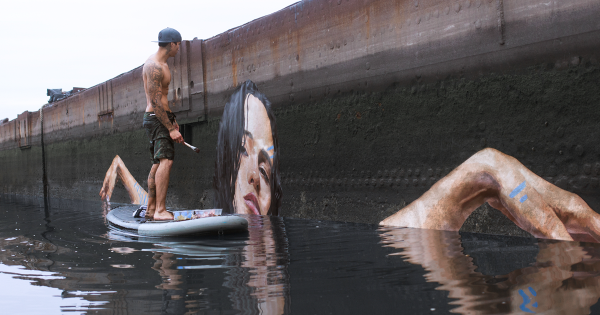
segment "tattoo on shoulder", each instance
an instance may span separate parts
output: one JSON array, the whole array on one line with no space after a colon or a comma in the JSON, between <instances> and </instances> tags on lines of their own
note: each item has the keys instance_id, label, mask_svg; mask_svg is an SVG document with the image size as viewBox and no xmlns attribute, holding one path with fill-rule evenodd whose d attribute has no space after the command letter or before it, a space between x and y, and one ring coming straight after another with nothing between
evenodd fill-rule
<instances>
[{"instance_id":1,"label":"tattoo on shoulder","mask_svg":"<svg viewBox=\"0 0 600 315\"><path fill-rule=\"evenodd\" d=\"M160 87L162 79L163 79L163 70L161 66L155 63L149 66L149 76L153 85L157 85Z\"/></svg>"}]
</instances>

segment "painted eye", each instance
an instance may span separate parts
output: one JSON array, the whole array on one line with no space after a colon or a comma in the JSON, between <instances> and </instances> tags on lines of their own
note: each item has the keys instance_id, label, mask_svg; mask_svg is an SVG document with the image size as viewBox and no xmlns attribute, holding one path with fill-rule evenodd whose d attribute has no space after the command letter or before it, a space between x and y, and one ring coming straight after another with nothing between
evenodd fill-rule
<instances>
[{"instance_id":1,"label":"painted eye","mask_svg":"<svg viewBox=\"0 0 600 315\"><path fill-rule=\"evenodd\" d=\"M248 156L248 153L244 145L241 145L240 150L240 154L242 154L244 156Z\"/></svg>"},{"instance_id":2,"label":"painted eye","mask_svg":"<svg viewBox=\"0 0 600 315\"><path fill-rule=\"evenodd\" d=\"M268 183L269 180L269 178L267 174L267 173L264 168L259 168L259 170L261 174L265 179Z\"/></svg>"}]
</instances>

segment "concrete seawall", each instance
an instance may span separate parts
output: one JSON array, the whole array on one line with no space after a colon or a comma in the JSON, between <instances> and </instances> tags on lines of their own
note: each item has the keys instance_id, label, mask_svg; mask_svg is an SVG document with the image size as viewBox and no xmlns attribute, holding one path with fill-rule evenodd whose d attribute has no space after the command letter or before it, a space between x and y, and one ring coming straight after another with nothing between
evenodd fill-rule
<instances>
[{"instance_id":1,"label":"concrete seawall","mask_svg":"<svg viewBox=\"0 0 600 315\"><path fill-rule=\"evenodd\" d=\"M181 53L169 62L173 75L168 100L183 127L184 139L201 149L200 155L178 145L168 201L171 206L200 207L213 205L212 180L218 122L227 98L239 83L251 78L275 105L281 152L281 169L284 193L282 214L288 216L375 223L421 195L436 181L480 149L490 146L513 156L541 176L563 188L581 195L596 212L600 210L599 188L600 158L598 119L600 100L597 90L600 83L600 2L591 0L563 1L520 0L422 0L400 1L317 0L301 2L206 40L183 41ZM114 156L119 154L135 178L144 186L150 165L141 119L146 104L140 67L43 108L45 159L50 197L96 200L106 171ZM43 195L40 111L23 113L17 119L0 124L0 194ZM483 206L466 225L466 230L503 232L508 223L494 231L491 223L499 220L496 211ZM124 189L116 189L112 200L127 201Z\"/></svg>"}]
</instances>

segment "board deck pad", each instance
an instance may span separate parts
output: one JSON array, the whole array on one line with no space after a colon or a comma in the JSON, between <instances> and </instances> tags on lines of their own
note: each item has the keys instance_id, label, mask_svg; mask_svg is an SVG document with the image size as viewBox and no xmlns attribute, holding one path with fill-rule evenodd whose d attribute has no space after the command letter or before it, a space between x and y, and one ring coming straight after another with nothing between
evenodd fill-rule
<instances>
[{"instance_id":1,"label":"board deck pad","mask_svg":"<svg viewBox=\"0 0 600 315\"><path fill-rule=\"evenodd\" d=\"M136 205L128 205L118 207L110 211L107 215L107 219L110 224L118 228L136 231L139 235L148 236L180 236L197 234L202 233L214 233L228 231L243 230L247 230L248 226L248 222L245 218L234 215L225 215L195 219L194 220L176 221L172 220L166 221L147 221L143 218L134 218L133 213L140 206Z\"/></svg>"}]
</instances>

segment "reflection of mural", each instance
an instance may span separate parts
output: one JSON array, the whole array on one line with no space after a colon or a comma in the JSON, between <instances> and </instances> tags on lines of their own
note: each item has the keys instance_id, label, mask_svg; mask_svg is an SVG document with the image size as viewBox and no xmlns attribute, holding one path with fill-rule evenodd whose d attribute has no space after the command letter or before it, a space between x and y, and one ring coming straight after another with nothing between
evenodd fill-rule
<instances>
[{"instance_id":1,"label":"reflection of mural","mask_svg":"<svg viewBox=\"0 0 600 315\"><path fill-rule=\"evenodd\" d=\"M202 247L197 245L173 242L165 244L165 248L155 249L153 258L155 262L153 269L159 272L163 282L157 288L162 289L170 296L169 300L184 300L192 282L188 280L192 274L213 268L226 268L223 286L231 290L229 297L233 308L244 314L280 314L289 313L290 303L290 290L288 268L289 261L288 246L283 222L277 218L269 217L250 217L249 237L244 243L244 247L234 248L230 247L228 251L215 251L223 247ZM211 265L204 261L202 266L193 265L181 266L182 262L181 255L187 256L192 260L197 256L202 260L209 260L222 261L223 265ZM193 303L185 303L185 307L190 311L195 311ZM195 287L194 289L201 291L212 289Z\"/></svg>"},{"instance_id":2,"label":"reflection of mural","mask_svg":"<svg viewBox=\"0 0 600 315\"><path fill-rule=\"evenodd\" d=\"M281 219L268 217L264 218L252 217L249 232L249 240L240 255L232 255L228 257L228 264L237 267L230 269L224 285L233 289L236 295L232 297L234 306L245 313L280 314L289 313L290 301L289 257L287 239L284 225ZM248 287L252 290L249 297L244 294ZM243 301L242 298L251 298L256 301Z\"/></svg>"},{"instance_id":3,"label":"reflection of mural","mask_svg":"<svg viewBox=\"0 0 600 315\"><path fill-rule=\"evenodd\" d=\"M101 215L93 214L85 220L85 234L74 233L72 217L82 210L81 203L71 207L65 206L48 218L57 232L49 234L49 238L40 239L32 238L31 234L39 236L44 233L43 217L35 217L30 220L18 221L15 208L2 203L3 209L11 209L10 214L3 214L2 221L18 223L0 227L0 265L17 266L25 270L35 270L52 273L33 273L13 268L17 273L7 273L12 277L30 282L34 285L57 288L63 291L61 295L63 305L75 304L71 298L88 300L90 306L80 303L78 310L95 311L94 306L102 305L101 313L111 309L110 314L182 314L213 310L215 304L226 310L233 308L245 314L283 314L289 306L288 246L283 223L280 218L267 216L252 216L248 234L242 234L237 238L204 238L202 242L196 244L193 239L159 242L155 239L142 240L121 235L109 235L109 240L99 237L94 233L106 231ZM14 234L15 228L27 231L29 235ZM1 269L0 274L7 274L6 269ZM29 292L24 292L25 302Z\"/></svg>"},{"instance_id":4,"label":"reflection of mural","mask_svg":"<svg viewBox=\"0 0 600 315\"><path fill-rule=\"evenodd\" d=\"M573 242L540 241L536 261L532 266L512 271L506 275L486 276L476 271L477 267L472 258L464 255L459 233L453 232L419 229L381 228L382 243L386 246L403 250L398 253L412 263L422 266L428 272L425 276L428 282L437 282L442 285L436 289L449 291L449 297L455 299L458 306L453 311L461 314L524 313L589 314L591 306L597 303L600 292L600 284L597 277L598 262L597 257L597 244L581 244ZM506 296L511 301L507 305Z\"/></svg>"},{"instance_id":5,"label":"reflection of mural","mask_svg":"<svg viewBox=\"0 0 600 315\"><path fill-rule=\"evenodd\" d=\"M192 239L182 239L157 243L155 239L144 240L155 244L156 248L152 249L154 263L152 269L158 272L162 281L155 288L163 290L163 300L169 301L168 308L179 313L192 312L211 307L194 300L190 300L189 296L210 294L206 291L215 291L214 285L210 287L208 279L197 281L198 275L205 275L206 270L223 269L223 274L217 271L215 281L222 281L233 308L244 314L280 314L289 313L290 299L288 266L289 258L287 238L283 222L280 218L269 216L250 216L248 234L238 239L214 240L203 238L198 244ZM123 254L131 254L134 250L130 248L113 248L110 250ZM109 238L123 240L131 239L115 231ZM143 242L143 238L137 240Z\"/></svg>"},{"instance_id":6,"label":"reflection of mural","mask_svg":"<svg viewBox=\"0 0 600 315\"><path fill-rule=\"evenodd\" d=\"M460 314L489 314L526 312L566 314L590 313L590 307L600 298L600 244L486 236L427 229L380 227L376 234L371 226L279 218L272 216L248 216L250 223L248 234L173 240L140 239L130 236L100 238L98 233L106 233L104 222L96 210L97 204L79 204L51 212L46 221L53 224L47 240L40 237L46 227L42 216L28 216L29 220L17 220L34 212L32 208L20 212L2 203L2 222L13 222L0 226L0 262L4 265L22 266L28 270L52 271L51 279L39 276L21 276L34 273L23 272L10 275L37 285L62 289L63 304L74 305L72 298L82 297L92 303L102 302L101 309L77 309L122 314L194 313L221 308L223 313L323 313L358 314L357 305L379 314L393 313L392 307L406 303L422 304L417 309L435 307L438 313L446 308ZM83 209L89 209L84 219L73 221ZM83 232L73 228L81 223Z\"/></svg>"},{"instance_id":7,"label":"reflection of mural","mask_svg":"<svg viewBox=\"0 0 600 315\"><path fill-rule=\"evenodd\" d=\"M600 240L600 217L578 196L557 187L533 173L514 158L493 149L484 149L471 157L449 174L441 179L417 200L381 222L382 225L388 225L457 231L476 208L487 202L524 230L537 237L570 240ZM224 110L219 129L217 149L216 169L214 180L218 205L227 212L277 215L282 196L279 175L279 151L275 120L269 100L258 91L253 82L247 81L232 95ZM147 197L145 192L133 178L117 155L107 173L100 194L103 199L111 196L117 174L123 181L133 203L144 203Z\"/></svg>"}]
</instances>

